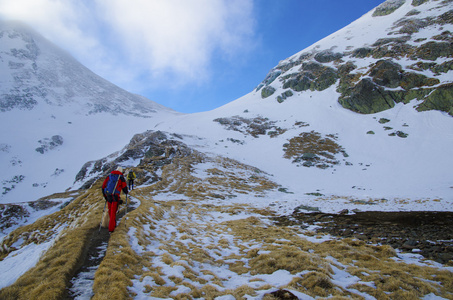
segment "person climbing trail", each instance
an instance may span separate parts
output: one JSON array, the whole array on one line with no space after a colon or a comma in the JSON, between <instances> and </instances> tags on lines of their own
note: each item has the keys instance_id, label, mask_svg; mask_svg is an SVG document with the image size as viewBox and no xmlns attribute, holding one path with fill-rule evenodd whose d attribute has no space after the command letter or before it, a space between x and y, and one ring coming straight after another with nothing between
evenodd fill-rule
<instances>
[{"instance_id":1,"label":"person climbing trail","mask_svg":"<svg viewBox=\"0 0 453 300\"><path fill-rule=\"evenodd\" d=\"M116 215L119 205L123 203L119 196L122 190L127 196L128 192L128 189L126 181L123 175L123 167L119 167L110 173L105 179L102 186L102 191L108 205L108 213L110 218L108 228L109 232L111 233L115 230L116 226Z\"/></svg>"},{"instance_id":2,"label":"person climbing trail","mask_svg":"<svg viewBox=\"0 0 453 300\"><path fill-rule=\"evenodd\" d=\"M127 177L129 190L132 190L134 187L134 181L136 177L135 173L134 173L131 169L128 173Z\"/></svg>"}]
</instances>

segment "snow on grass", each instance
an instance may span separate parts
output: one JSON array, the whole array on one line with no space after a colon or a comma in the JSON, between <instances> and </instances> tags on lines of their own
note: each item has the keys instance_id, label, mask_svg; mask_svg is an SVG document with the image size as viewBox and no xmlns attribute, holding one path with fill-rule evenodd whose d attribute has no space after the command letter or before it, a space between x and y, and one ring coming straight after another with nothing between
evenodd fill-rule
<instances>
[{"instance_id":1,"label":"snow on grass","mask_svg":"<svg viewBox=\"0 0 453 300\"><path fill-rule=\"evenodd\" d=\"M280 270L268 275L264 274L252 275L248 272L240 275L230 270L230 266L239 262L247 264L247 260L240 257L244 247L250 250L259 250L263 244L259 242L238 240L228 227L223 226L224 222L232 222L252 217L260 216L251 212L245 206L243 212L240 207L232 208L227 206L218 208L226 211L211 210L203 208L199 209L187 202L182 209L175 210L177 206L171 206L171 210L162 214L162 219L154 223L152 231L149 225L144 223L142 235L154 235L152 241L145 247L141 246L136 236L137 229L129 229L130 244L135 251L140 254L151 252L156 255L152 260L152 265L159 270L160 276L167 286L175 286L175 290L171 292L169 296L175 296L181 293L189 293L190 289L175 285L174 278L178 278L190 285L201 288L209 283L221 292L236 289L246 284L258 289L269 284L278 286L290 283L293 277L288 271ZM133 280L134 285L130 290L139 294L147 286L151 288L159 286L151 277L146 277L139 280ZM185 278L188 269L197 275L195 280ZM176 252L169 249L179 249Z\"/></svg>"},{"instance_id":2,"label":"snow on grass","mask_svg":"<svg viewBox=\"0 0 453 300\"><path fill-rule=\"evenodd\" d=\"M37 244L32 243L20 248L16 251L11 252L7 257L0 262L0 268L3 273L2 280L0 280L0 289L12 284L21 276L31 268L34 267L41 257L41 255L47 251L53 244L53 240L48 242Z\"/></svg>"},{"instance_id":3,"label":"snow on grass","mask_svg":"<svg viewBox=\"0 0 453 300\"><path fill-rule=\"evenodd\" d=\"M70 290L71 295L74 299L78 300L89 299L94 295L92 289L95 272L98 266L93 266L88 268L88 270L84 272L80 272L77 277L74 277L71 281L72 286ZM98 252L97 258L100 258L104 256L107 249L107 243L104 243L96 249L100 252Z\"/></svg>"},{"instance_id":4,"label":"snow on grass","mask_svg":"<svg viewBox=\"0 0 453 300\"><path fill-rule=\"evenodd\" d=\"M163 299L179 297L226 299L231 296L247 299L262 299L266 293L285 288L302 299L310 299L315 296L342 295L354 295L368 299L373 299L383 291L392 295L394 291L380 284L381 276L385 279L388 272L395 272L401 265L401 272L419 276L410 285L426 284L437 287L438 281L429 282L432 274L443 272L450 269L439 265L427 273L407 266L411 261L387 247L375 245L368 245L360 241L335 239L327 235L314 238L312 232L315 228L302 228L297 226L284 228L277 227L270 220L268 215L248 205L231 204L215 205L189 201L154 201L149 210L150 214L127 232L132 250L148 262L140 274L136 274L129 289L138 298ZM422 257L411 257L420 263L420 268L430 268L434 266L430 263L421 263ZM405 286L406 275L400 278L399 286ZM323 292L315 288L317 284L325 287Z\"/></svg>"}]
</instances>

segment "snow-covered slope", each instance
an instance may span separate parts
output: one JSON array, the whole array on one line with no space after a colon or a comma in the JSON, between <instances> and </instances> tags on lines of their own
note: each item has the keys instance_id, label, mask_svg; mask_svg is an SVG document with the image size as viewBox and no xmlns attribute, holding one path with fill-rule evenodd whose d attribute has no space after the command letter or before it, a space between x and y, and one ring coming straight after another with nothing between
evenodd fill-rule
<instances>
[{"instance_id":1,"label":"snow-covered slope","mask_svg":"<svg viewBox=\"0 0 453 300\"><path fill-rule=\"evenodd\" d=\"M33 201L43 196L65 190L73 184L77 172L86 161L102 157L119 149L136 133L150 128L162 118L176 113L143 97L129 93L101 78L83 66L68 54L55 46L34 31L22 24L11 22L0 22L0 127L1 132L0 149L1 182L0 203L23 202Z\"/></svg>"},{"instance_id":2,"label":"snow-covered slope","mask_svg":"<svg viewBox=\"0 0 453 300\"><path fill-rule=\"evenodd\" d=\"M69 187L74 190L49 200L69 205L35 212L26 220L11 220L2 231L0 266L10 274L0 281L1 288L11 285L15 293L42 292L66 293L70 284L74 294L111 296L112 279L118 291L135 298L188 296L231 300L236 289L238 298L263 298L265 293L288 287L302 299L333 296L375 298L383 295L395 298L433 298L451 296L451 267L419 261L416 235L408 232L408 254L403 254L386 245L315 233L317 226L294 223L276 226L271 216L288 215L295 211L339 212L345 209L367 211L453 211L453 121L449 93L453 79L451 67L452 1L390 0L346 27L278 64L254 91L214 111L185 115L178 114L120 91L76 64L64 54L57 59L48 59L58 51L41 43L39 37L23 37L23 31L3 33L9 44L1 44L2 82L0 159L4 192L0 203L28 201ZM137 174L137 185L131 195L135 208L112 234L103 260L92 280L80 276L70 283L61 281L61 273L71 279L84 253L68 253L68 248L86 250L90 232L97 231L103 204L98 182L85 192L77 189L102 177L114 164L132 168ZM317 272L318 282L306 284L303 280ZM40 265L21 281L16 279L36 264ZM108 107L104 101L109 98L122 100ZM413 278L433 285L429 288L413 282ZM272 269L260 270L252 264L269 265ZM59 210L55 214L35 221L37 217ZM49 272L63 266L67 269L60 272ZM73 73L77 73L73 80L64 81ZM24 222L33 223L28 227L19 228ZM59 60L65 65L48 63Z\"/></svg>"},{"instance_id":3,"label":"snow-covered slope","mask_svg":"<svg viewBox=\"0 0 453 300\"><path fill-rule=\"evenodd\" d=\"M441 88L447 92L453 80L450 57L439 50L435 58L420 58L416 45L434 43L440 47L451 42L451 3L443 1L392 1L387 2L341 30L279 63L255 90L234 102L212 111L190 115L179 115L150 101L128 93L96 76L61 50L57 49L38 35L18 24L2 24L2 99L2 140L1 144L3 203L28 201L72 186L76 174L87 161L99 159L121 149L133 135L149 129L201 137L191 140L191 146L233 158L266 171L274 176L276 182L294 193L279 196L289 200L304 197L311 201L308 194L397 199L392 202L384 201L389 209L404 199L443 199L441 208L418 200L418 209L446 209L450 204L453 192L453 183L449 176L453 163L449 150L453 145L453 119L447 114L448 110L420 112L416 110ZM364 114L354 112L359 105L350 98L363 100L355 88L368 81L373 91L386 96L371 101L390 103L385 109L371 102L364 105L380 112ZM312 148L309 143L331 145ZM395 63L398 75L393 83ZM406 78L416 81L419 85L406 82ZM364 90L365 98L374 98ZM414 65L425 69L416 71Z\"/></svg>"},{"instance_id":4,"label":"snow-covered slope","mask_svg":"<svg viewBox=\"0 0 453 300\"><path fill-rule=\"evenodd\" d=\"M306 65L315 64L337 70L343 65L354 64L362 79L371 77L368 72L382 59L406 66L418 63L451 64L453 58L440 56L434 60L415 58L401 50L396 57L376 58L372 55L361 57L354 55L354 50L368 47L386 38L397 39L404 36L419 43L434 41L435 37L449 30L453 31L453 24L432 22L410 34L394 32L401 28L394 26L410 19L414 15L424 20L448 19L452 8L451 2L433 1L387 1L379 8L368 13L350 25L287 59L280 62L257 89L237 100L211 112L183 116L173 121L161 123L155 129L184 134L197 134L205 139L197 145L202 149L227 156L257 167L273 175L273 179L293 193L270 196L270 200L289 201L288 208L294 208L300 201L326 210L336 212L344 208L356 208L356 203L349 198L371 199L370 205L361 205L359 209L374 210L453 210L453 180L450 173L453 168L453 119L448 113L434 110L420 112L416 110L425 99L421 97L398 102L392 101L391 108L376 113L360 114L344 108L340 103L342 80L337 76L328 87L322 85L322 74L315 78L305 74L312 82L306 90L285 86L286 82L309 69ZM428 70L421 72L405 69L400 74L411 72L438 80L437 84L431 87L447 86L453 82L453 71L448 69L435 74ZM312 141L328 144L337 144L336 149L319 146L314 148L309 146ZM340 53L341 58L322 63L320 58ZM408 92L400 88L389 88L384 85L376 85L378 89ZM329 201L313 200L313 195L326 195ZM375 13L390 8L390 14L381 16ZM444 33L446 43L451 42L451 33ZM263 95L264 88L270 88L271 95ZM421 90L427 87L413 88Z\"/></svg>"}]
</instances>

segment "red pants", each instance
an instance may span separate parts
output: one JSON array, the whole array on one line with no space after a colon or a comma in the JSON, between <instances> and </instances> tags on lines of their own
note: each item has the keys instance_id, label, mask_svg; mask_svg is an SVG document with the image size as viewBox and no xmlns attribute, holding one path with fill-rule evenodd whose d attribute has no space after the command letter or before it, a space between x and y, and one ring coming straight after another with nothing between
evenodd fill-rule
<instances>
[{"instance_id":1,"label":"red pants","mask_svg":"<svg viewBox=\"0 0 453 300\"><path fill-rule=\"evenodd\" d=\"M109 227L108 225L109 232L113 232L115 230L116 226L116 215L118 207L118 201L113 201L115 202L107 202L108 206L108 211L110 219L109 222Z\"/></svg>"}]
</instances>

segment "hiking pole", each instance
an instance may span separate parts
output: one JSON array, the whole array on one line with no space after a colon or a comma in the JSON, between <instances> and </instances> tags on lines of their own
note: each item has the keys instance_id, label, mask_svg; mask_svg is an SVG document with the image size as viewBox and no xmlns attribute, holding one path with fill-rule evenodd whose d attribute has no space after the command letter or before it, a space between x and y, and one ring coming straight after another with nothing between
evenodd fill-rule
<instances>
[{"instance_id":1,"label":"hiking pole","mask_svg":"<svg viewBox=\"0 0 453 300\"><path fill-rule=\"evenodd\" d=\"M126 206L125 211L126 209L124 216L124 221L126 227L127 225L126 226L127 214L127 206L128 198L128 194L126 194L126 205L125 203Z\"/></svg>"},{"instance_id":2,"label":"hiking pole","mask_svg":"<svg viewBox=\"0 0 453 300\"><path fill-rule=\"evenodd\" d=\"M103 217L105 210L107 201L105 201L105 203L103 211L101 215L101 219L99 229L99 234L101 229Z\"/></svg>"}]
</instances>

